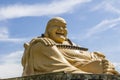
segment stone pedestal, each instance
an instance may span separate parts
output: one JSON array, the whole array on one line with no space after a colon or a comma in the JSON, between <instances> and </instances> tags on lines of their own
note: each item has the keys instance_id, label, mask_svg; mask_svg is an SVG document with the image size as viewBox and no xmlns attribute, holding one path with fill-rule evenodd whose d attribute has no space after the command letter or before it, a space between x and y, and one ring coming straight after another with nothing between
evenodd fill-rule
<instances>
[{"instance_id":1,"label":"stone pedestal","mask_svg":"<svg viewBox=\"0 0 120 80\"><path fill-rule=\"evenodd\" d=\"M28 76L20 77L5 79L1 79L4 80L120 80L120 75L114 75L100 74L72 74L63 72L59 72L57 73L52 73L44 74L36 75Z\"/></svg>"}]
</instances>

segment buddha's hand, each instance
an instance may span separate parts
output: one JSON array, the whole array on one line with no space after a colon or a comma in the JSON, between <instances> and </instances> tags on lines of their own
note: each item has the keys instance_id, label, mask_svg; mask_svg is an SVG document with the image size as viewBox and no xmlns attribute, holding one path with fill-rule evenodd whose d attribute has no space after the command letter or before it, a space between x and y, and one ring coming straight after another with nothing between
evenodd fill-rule
<instances>
[{"instance_id":1,"label":"buddha's hand","mask_svg":"<svg viewBox=\"0 0 120 80\"><path fill-rule=\"evenodd\" d=\"M118 75L119 73L115 70L114 65L109 62L108 60L104 59L102 60L103 68L103 73L107 74Z\"/></svg>"},{"instance_id":2,"label":"buddha's hand","mask_svg":"<svg viewBox=\"0 0 120 80\"><path fill-rule=\"evenodd\" d=\"M103 73L103 69L102 62L99 60L93 60L95 61L90 61L85 64L81 66L79 66L80 69L84 71L96 74L101 73L99 74Z\"/></svg>"}]
</instances>

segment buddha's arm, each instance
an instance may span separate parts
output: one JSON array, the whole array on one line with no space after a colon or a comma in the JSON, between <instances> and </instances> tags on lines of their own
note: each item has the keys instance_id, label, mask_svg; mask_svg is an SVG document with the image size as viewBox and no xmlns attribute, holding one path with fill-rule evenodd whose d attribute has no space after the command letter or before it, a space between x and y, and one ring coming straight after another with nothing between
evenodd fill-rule
<instances>
[{"instance_id":1,"label":"buddha's arm","mask_svg":"<svg viewBox=\"0 0 120 80\"><path fill-rule=\"evenodd\" d=\"M77 63L77 66L75 66L82 70L88 72L95 73L99 73L112 74L118 74L118 73L115 69L113 65L107 60L106 59L104 55L100 53L96 52L92 52L94 53L91 53L91 60L88 61L82 65L80 64L82 63Z\"/></svg>"},{"instance_id":2,"label":"buddha's arm","mask_svg":"<svg viewBox=\"0 0 120 80\"><path fill-rule=\"evenodd\" d=\"M78 68L84 71L93 73L97 74L98 73L103 73L103 68L101 62L102 61L97 60L95 61L90 61L84 64L79 66Z\"/></svg>"},{"instance_id":3,"label":"buddha's arm","mask_svg":"<svg viewBox=\"0 0 120 80\"><path fill-rule=\"evenodd\" d=\"M29 51L28 53L29 49L29 44L28 43L24 43L24 49L25 47L24 53L22 57L21 64L22 62L23 69L25 65L28 58L28 55Z\"/></svg>"},{"instance_id":4,"label":"buddha's arm","mask_svg":"<svg viewBox=\"0 0 120 80\"><path fill-rule=\"evenodd\" d=\"M102 64L103 68L103 73L108 74L119 74L115 69L114 65L106 59L104 55L100 52L93 52L93 53L95 57L93 60L95 59L96 60L100 60Z\"/></svg>"},{"instance_id":5,"label":"buddha's arm","mask_svg":"<svg viewBox=\"0 0 120 80\"><path fill-rule=\"evenodd\" d=\"M24 54L23 54L21 62L23 67L23 71L22 76L25 76L30 75L34 73L33 66L30 65L32 65L30 53L29 50L30 52L30 47L32 47L28 44L30 43L25 43L24 45L25 51L24 49Z\"/></svg>"},{"instance_id":6,"label":"buddha's arm","mask_svg":"<svg viewBox=\"0 0 120 80\"><path fill-rule=\"evenodd\" d=\"M80 65L79 67L79 63L77 67L82 70L88 72L95 73L96 74L98 73L103 74L101 73L110 74L117 74L115 75L119 74L115 69L113 65L107 60L101 60L103 61L99 60L96 60L92 61L86 63L88 64Z\"/></svg>"}]
</instances>

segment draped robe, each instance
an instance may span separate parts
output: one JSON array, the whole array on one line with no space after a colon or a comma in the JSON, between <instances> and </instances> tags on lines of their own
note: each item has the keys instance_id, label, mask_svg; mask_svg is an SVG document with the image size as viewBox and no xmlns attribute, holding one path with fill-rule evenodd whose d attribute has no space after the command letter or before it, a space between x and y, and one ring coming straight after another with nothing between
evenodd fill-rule
<instances>
[{"instance_id":1,"label":"draped robe","mask_svg":"<svg viewBox=\"0 0 120 80\"><path fill-rule=\"evenodd\" d=\"M55 41L50 40L52 39L46 38L45 40L42 38L36 38L38 39L33 39L29 44L25 44L25 49L24 54L22 58L23 72L23 76L38 74L48 73L55 72L60 72L62 71L70 73L104 73L104 67L102 62L100 61L106 56L95 54L96 53L91 53L87 51L82 50L73 48L75 46L70 45L68 45L72 47L66 48L65 47L67 46L61 47L55 46L60 44L54 43L53 42Z\"/></svg>"}]
</instances>

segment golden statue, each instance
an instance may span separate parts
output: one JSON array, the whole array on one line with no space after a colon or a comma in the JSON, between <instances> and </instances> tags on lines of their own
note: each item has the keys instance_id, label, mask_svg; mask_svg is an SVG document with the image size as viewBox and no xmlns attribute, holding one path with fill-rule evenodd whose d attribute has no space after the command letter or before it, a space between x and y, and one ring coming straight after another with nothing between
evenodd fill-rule
<instances>
[{"instance_id":1,"label":"golden statue","mask_svg":"<svg viewBox=\"0 0 120 80\"><path fill-rule=\"evenodd\" d=\"M69 73L77 73L94 74L111 74L115 75L119 74L115 69L113 65L108 61L102 53L98 52L89 52L87 48L80 47L75 44L68 39L67 36L67 31L66 22L63 18L59 17L55 17L48 21L45 33L41 36L33 39L28 43L23 44L25 48L24 53L22 58L23 74L21 75L25 76L39 74L55 72L59 72L63 71Z\"/></svg>"}]
</instances>

